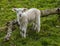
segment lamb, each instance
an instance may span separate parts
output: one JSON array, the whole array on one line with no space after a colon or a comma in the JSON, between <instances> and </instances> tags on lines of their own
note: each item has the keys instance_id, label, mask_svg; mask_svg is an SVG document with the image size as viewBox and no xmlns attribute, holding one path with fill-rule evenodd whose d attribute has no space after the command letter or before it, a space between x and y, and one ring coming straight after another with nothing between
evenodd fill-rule
<instances>
[{"instance_id":1,"label":"lamb","mask_svg":"<svg viewBox=\"0 0 60 46\"><path fill-rule=\"evenodd\" d=\"M22 37L26 38L27 24L28 26L29 21L33 21L33 22L35 26L35 28L34 29L38 31L36 32L40 32L40 19L41 11L35 8L32 8L28 10L27 8L13 8L12 10L17 13L17 19L19 26L20 24L19 28L21 29L20 33L22 36Z\"/></svg>"}]
</instances>

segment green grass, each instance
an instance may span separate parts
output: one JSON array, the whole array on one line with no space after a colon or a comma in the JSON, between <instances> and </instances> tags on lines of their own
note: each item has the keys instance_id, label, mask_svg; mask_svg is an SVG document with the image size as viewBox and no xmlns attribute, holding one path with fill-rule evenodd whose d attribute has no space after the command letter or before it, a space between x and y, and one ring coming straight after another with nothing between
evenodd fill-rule
<instances>
[{"instance_id":1,"label":"green grass","mask_svg":"<svg viewBox=\"0 0 60 46\"><path fill-rule=\"evenodd\" d=\"M60 46L60 27L56 27L56 26L60 26L60 15L58 14L53 14L55 15L50 15L46 17L41 17L41 29L40 33L36 33L32 30L28 29L28 33L27 31L28 35L26 39L20 37L19 29L17 27L15 31L13 31L11 38L8 42L3 42L3 38L6 34L6 32L5 31L1 32L0 33L0 46L13 46L11 45L16 46L14 45L19 46ZM11 9L15 7L17 7L24 8L22 7L29 8L37 8L41 10L46 9L60 7L60 0L0 0L0 27L5 26L5 23L12 20L16 18L16 13L12 12L12 10ZM31 26L30 24L29 29Z\"/></svg>"}]
</instances>

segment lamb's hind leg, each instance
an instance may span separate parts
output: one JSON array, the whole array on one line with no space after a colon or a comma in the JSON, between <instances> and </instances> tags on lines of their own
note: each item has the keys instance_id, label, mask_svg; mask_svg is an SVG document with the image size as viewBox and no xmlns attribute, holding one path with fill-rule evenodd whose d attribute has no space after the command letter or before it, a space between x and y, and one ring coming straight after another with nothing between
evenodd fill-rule
<instances>
[{"instance_id":1,"label":"lamb's hind leg","mask_svg":"<svg viewBox=\"0 0 60 46\"><path fill-rule=\"evenodd\" d=\"M38 17L37 20L37 31L40 32L40 17Z\"/></svg>"},{"instance_id":2,"label":"lamb's hind leg","mask_svg":"<svg viewBox=\"0 0 60 46\"><path fill-rule=\"evenodd\" d=\"M36 19L37 31L40 32L40 12L38 12L36 18Z\"/></svg>"},{"instance_id":3,"label":"lamb's hind leg","mask_svg":"<svg viewBox=\"0 0 60 46\"><path fill-rule=\"evenodd\" d=\"M33 27L35 31L37 28L37 24L35 23L37 22L33 23Z\"/></svg>"}]
</instances>

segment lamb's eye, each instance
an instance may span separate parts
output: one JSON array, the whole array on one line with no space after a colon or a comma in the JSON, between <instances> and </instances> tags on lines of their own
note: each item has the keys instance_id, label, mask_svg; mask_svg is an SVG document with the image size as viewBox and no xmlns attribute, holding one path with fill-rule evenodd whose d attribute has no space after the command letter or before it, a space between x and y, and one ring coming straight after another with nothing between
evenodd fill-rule
<instances>
[{"instance_id":1,"label":"lamb's eye","mask_svg":"<svg viewBox=\"0 0 60 46\"><path fill-rule=\"evenodd\" d=\"M18 10L17 13L19 12Z\"/></svg>"},{"instance_id":2,"label":"lamb's eye","mask_svg":"<svg viewBox=\"0 0 60 46\"><path fill-rule=\"evenodd\" d=\"M22 13L24 12L23 10Z\"/></svg>"}]
</instances>

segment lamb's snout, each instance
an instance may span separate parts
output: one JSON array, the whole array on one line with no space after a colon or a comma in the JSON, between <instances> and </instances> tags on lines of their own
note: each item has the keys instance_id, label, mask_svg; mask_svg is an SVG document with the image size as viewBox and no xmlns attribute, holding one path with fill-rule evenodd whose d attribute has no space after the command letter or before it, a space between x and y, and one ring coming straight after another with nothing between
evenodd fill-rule
<instances>
[{"instance_id":1,"label":"lamb's snout","mask_svg":"<svg viewBox=\"0 0 60 46\"><path fill-rule=\"evenodd\" d=\"M21 14L18 15L21 17Z\"/></svg>"}]
</instances>

